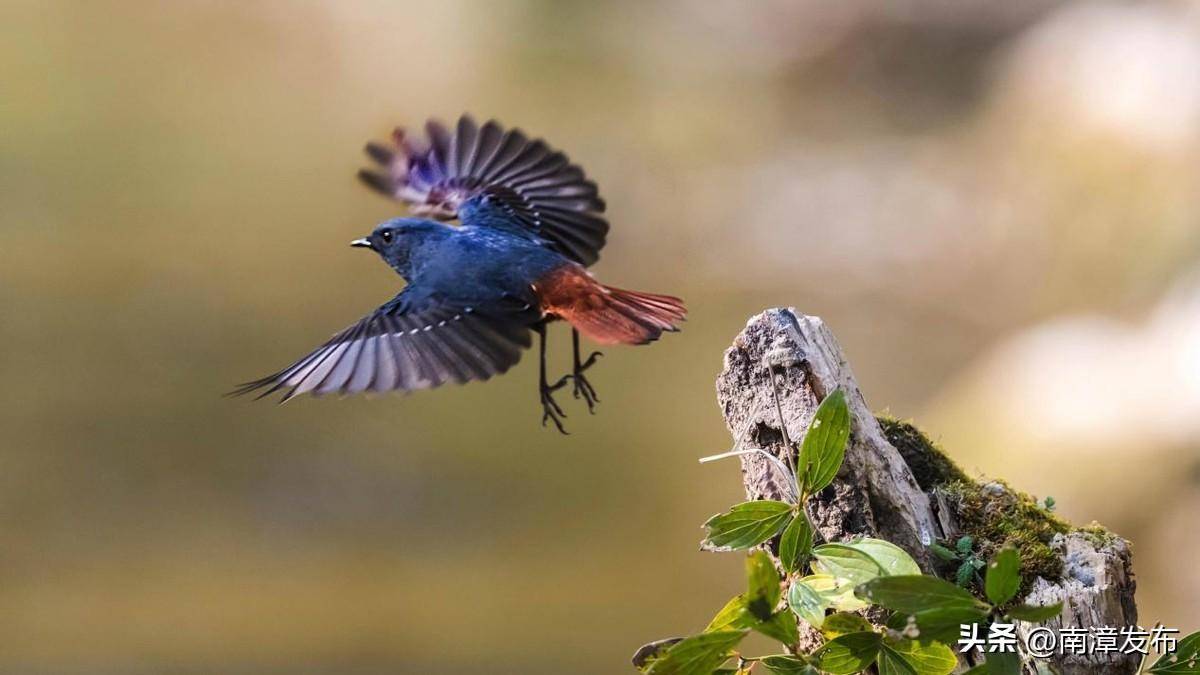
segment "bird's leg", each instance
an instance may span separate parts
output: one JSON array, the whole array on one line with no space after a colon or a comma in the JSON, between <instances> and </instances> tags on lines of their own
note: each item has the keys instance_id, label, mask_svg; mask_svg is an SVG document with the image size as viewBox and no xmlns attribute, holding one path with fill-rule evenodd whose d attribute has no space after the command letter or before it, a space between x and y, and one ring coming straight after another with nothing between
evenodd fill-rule
<instances>
[{"instance_id":1,"label":"bird's leg","mask_svg":"<svg viewBox=\"0 0 1200 675\"><path fill-rule=\"evenodd\" d=\"M554 385L548 385L546 375L546 332L544 323L538 323L533 329L538 333L540 341L539 354L539 390L540 402L543 408L542 423L544 427L548 421L552 421L560 433L567 434L561 419L567 416L553 398L552 393L565 386L567 377L560 378Z\"/></svg>"},{"instance_id":2,"label":"bird's leg","mask_svg":"<svg viewBox=\"0 0 1200 675\"><path fill-rule=\"evenodd\" d=\"M584 371L590 368L603 353L596 351L592 352L585 361L580 358L580 337L578 331L572 327L573 353L573 371L571 377L574 382L574 389L573 393L575 398L583 397L587 404L590 413L594 413L594 408L599 399L594 388L584 375Z\"/></svg>"}]
</instances>

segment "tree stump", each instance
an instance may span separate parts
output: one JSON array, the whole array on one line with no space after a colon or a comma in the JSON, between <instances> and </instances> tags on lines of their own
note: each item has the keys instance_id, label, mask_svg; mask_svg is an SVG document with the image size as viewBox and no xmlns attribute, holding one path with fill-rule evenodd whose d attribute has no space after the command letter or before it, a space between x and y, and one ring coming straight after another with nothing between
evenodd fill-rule
<instances>
[{"instance_id":1,"label":"tree stump","mask_svg":"<svg viewBox=\"0 0 1200 675\"><path fill-rule=\"evenodd\" d=\"M971 534L984 555L1007 543L1017 545L1022 554L1023 590L1028 601L1038 604L1062 600L1065 612L1045 626L1114 627L1136 625L1135 586L1128 543L1099 527L1074 528L1052 516L1026 496L998 482L981 483L966 476L911 425L877 418L870 410L836 339L819 318L796 314L793 309L774 308L752 318L724 355L724 367L716 382L717 398L737 448L761 448L782 459L787 453L780 428L780 417L790 439L798 443L823 397L839 386L845 393L851 416L851 435L844 462L834 483L813 498L809 512L814 528L825 541L842 541L861 534L886 539L906 549L926 572L946 575L930 552L930 543ZM1117 675L1136 673L1139 656L1111 653L1033 659L1024 653L1024 669L1032 675L1047 665L1067 675L1102 672ZM749 499L786 499L786 489L771 463L760 455L750 454L741 456L744 488ZM772 380L778 391L780 411L776 411ZM1019 632L1027 634L1032 625L1020 625ZM806 641L817 642L820 638L810 632Z\"/></svg>"}]
</instances>

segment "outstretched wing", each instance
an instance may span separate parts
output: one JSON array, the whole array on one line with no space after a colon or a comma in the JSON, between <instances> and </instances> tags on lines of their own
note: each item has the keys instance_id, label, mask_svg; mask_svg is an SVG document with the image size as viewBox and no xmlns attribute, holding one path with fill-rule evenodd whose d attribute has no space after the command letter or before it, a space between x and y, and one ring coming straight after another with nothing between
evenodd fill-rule
<instances>
[{"instance_id":1,"label":"outstretched wing","mask_svg":"<svg viewBox=\"0 0 1200 675\"><path fill-rule=\"evenodd\" d=\"M259 399L283 390L282 402L304 393L314 394L404 391L432 388L447 382L461 383L474 380L484 380L506 371L520 360L521 352L531 344L528 318L521 314L531 308L494 303L488 307L444 301L412 292L410 286L393 299L287 368L258 380L244 384L230 394L241 395L260 390Z\"/></svg>"},{"instance_id":2,"label":"outstretched wing","mask_svg":"<svg viewBox=\"0 0 1200 675\"><path fill-rule=\"evenodd\" d=\"M519 129L504 130L494 119L479 127L468 115L461 116L453 132L434 120L426 124L427 139L414 140L398 127L393 135L394 148L373 143L366 145L367 154L379 164L378 170L361 170L358 177L375 190L409 204L415 214L442 219L459 218L464 224L496 225L484 218L472 223L472 209L464 213L463 206L472 198L486 195L499 201L511 222L546 241L552 248L586 266L596 262L610 226L601 215L606 208L594 182L587 179L582 169L540 139L531 140Z\"/></svg>"}]
</instances>

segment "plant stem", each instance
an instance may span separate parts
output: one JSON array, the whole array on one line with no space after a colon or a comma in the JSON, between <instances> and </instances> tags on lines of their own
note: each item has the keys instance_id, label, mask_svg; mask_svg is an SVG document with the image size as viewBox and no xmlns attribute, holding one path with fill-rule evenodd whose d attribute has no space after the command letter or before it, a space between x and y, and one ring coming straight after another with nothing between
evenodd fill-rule
<instances>
[{"instance_id":1,"label":"plant stem","mask_svg":"<svg viewBox=\"0 0 1200 675\"><path fill-rule=\"evenodd\" d=\"M774 405L776 410L781 434L785 449L785 458L796 484L796 494L800 496L800 503L804 504L806 500L800 485L801 480L796 468L795 452L789 437L780 402L774 367L768 365L768 374L770 379Z\"/></svg>"}]
</instances>

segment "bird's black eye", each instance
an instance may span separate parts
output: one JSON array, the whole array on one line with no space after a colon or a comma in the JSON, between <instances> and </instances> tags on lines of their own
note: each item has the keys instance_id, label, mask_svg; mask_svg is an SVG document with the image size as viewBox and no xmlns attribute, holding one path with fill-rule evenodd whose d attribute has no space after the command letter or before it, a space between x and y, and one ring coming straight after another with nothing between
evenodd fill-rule
<instances>
[{"instance_id":1,"label":"bird's black eye","mask_svg":"<svg viewBox=\"0 0 1200 675\"><path fill-rule=\"evenodd\" d=\"M393 239L394 235L393 230L383 230L380 235L384 243L391 243Z\"/></svg>"}]
</instances>

